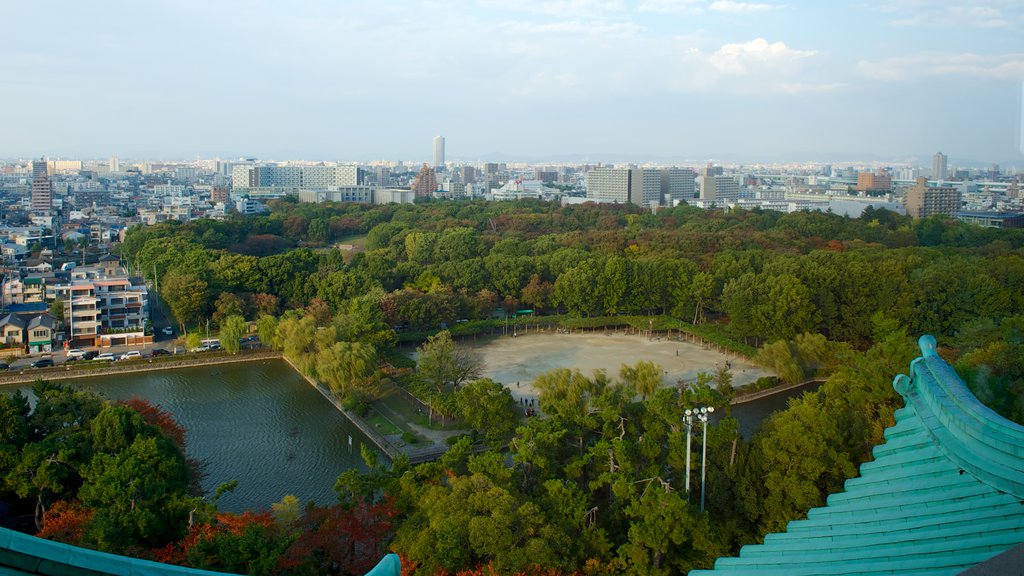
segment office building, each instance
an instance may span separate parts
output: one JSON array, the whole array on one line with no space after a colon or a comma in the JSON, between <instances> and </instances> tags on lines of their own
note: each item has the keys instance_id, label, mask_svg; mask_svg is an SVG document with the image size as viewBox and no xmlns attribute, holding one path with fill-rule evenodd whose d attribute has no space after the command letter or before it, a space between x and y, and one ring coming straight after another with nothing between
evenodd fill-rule
<instances>
[{"instance_id":1,"label":"office building","mask_svg":"<svg viewBox=\"0 0 1024 576\"><path fill-rule=\"evenodd\" d=\"M946 179L948 175L947 156L940 152L938 152L933 156L932 171L932 179L937 180L942 180Z\"/></svg>"},{"instance_id":2,"label":"office building","mask_svg":"<svg viewBox=\"0 0 1024 576\"><path fill-rule=\"evenodd\" d=\"M925 218L936 215L952 216L959 211L961 196L960 191L953 187L928 186L927 178L919 177L914 187L907 189L907 214L916 219Z\"/></svg>"},{"instance_id":3,"label":"office building","mask_svg":"<svg viewBox=\"0 0 1024 576\"><path fill-rule=\"evenodd\" d=\"M437 169L442 169L445 165L445 141L444 137L439 135L434 137L433 142L433 166Z\"/></svg>"},{"instance_id":4,"label":"office building","mask_svg":"<svg viewBox=\"0 0 1024 576\"><path fill-rule=\"evenodd\" d=\"M460 169L461 179L462 183L466 184L470 184L475 183L476 179L476 171L475 167L471 166L461 166Z\"/></svg>"},{"instance_id":5,"label":"office building","mask_svg":"<svg viewBox=\"0 0 1024 576\"><path fill-rule=\"evenodd\" d=\"M117 155L112 155L109 160L108 165L108 172L115 173L120 172L120 167L119 160Z\"/></svg>"}]
</instances>

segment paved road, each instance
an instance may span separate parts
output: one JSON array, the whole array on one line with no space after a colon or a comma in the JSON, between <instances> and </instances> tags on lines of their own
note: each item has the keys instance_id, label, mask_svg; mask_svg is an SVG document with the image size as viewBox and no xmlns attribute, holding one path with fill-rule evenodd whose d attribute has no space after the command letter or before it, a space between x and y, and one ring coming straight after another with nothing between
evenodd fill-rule
<instances>
[{"instance_id":1,"label":"paved road","mask_svg":"<svg viewBox=\"0 0 1024 576\"><path fill-rule=\"evenodd\" d=\"M117 358L129 350L138 350L145 357L151 357L153 349L160 348L175 354L183 354L187 352L184 346L175 343L175 337L161 335L161 339L151 345L124 346L113 346L104 348L88 347L80 348L84 350L94 350L100 353L111 353ZM35 354L21 357L10 363L10 370L31 369L31 363L41 358L48 357L53 359L55 365L61 365L67 362L66 352L62 349L49 353ZM243 346L247 348L256 348L260 347L260 342L247 342ZM93 362L93 360L78 360L78 362Z\"/></svg>"}]
</instances>

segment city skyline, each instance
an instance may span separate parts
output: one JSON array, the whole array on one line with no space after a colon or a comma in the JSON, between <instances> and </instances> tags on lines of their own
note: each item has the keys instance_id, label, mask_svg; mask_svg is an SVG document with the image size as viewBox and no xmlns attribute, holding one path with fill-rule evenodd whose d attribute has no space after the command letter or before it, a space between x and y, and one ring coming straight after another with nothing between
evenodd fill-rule
<instances>
[{"instance_id":1,"label":"city skyline","mask_svg":"<svg viewBox=\"0 0 1024 576\"><path fill-rule=\"evenodd\" d=\"M1024 56L1017 34L1024 22L1021 3L996 0L975 3L902 1L830 4L683 0L602 0L524 1L512 7L490 1L380 5L358 2L335 5L305 2L283 7L226 2L143 5L114 3L104 10L61 1L45 10L31 3L6 6L9 34L0 39L6 57L0 71L10 83L0 101L7 113L0 157L187 158L196 156L367 160L382 159L430 160L432 136L444 133L450 160L514 159L533 160L776 161L912 160L925 167L938 149L956 163L1021 165Z\"/></svg>"}]
</instances>

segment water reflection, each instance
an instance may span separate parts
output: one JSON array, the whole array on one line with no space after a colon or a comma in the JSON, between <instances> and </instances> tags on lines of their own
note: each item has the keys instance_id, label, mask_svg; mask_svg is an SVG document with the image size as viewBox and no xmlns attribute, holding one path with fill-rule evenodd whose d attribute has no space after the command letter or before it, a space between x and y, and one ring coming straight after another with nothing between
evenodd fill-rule
<instances>
[{"instance_id":1,"label":"water reflection","mask_svg":"<svg viewBox=\"0 0 1024 576\"><path fill-rule=\"evenodd\" d=\"M364 435L286 364L275 359L257 362L189 368L185 369L102 377L68 381L74 385L95 391L111 399L144 398L172 413L186 429L189 455L204 462L206 475L202 485L209 494L225 481L238 480L238 488L220 499L221 510L264 509L287 494L326 505L336 501L333 486L338 474L350 468L365 470L360 454L360 445L368 443ZM7 393L19 387L27 392L31 387L26 385L1 389ZM350 450L349 435L354 441Z\"/></svg>"}]
</instances>

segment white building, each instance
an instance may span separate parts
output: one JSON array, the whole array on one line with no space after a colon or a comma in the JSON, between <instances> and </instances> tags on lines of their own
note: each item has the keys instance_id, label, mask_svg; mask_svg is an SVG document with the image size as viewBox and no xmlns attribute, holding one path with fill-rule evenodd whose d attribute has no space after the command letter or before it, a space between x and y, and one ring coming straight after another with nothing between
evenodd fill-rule
<instances>
[{"instance_id":1,"label":"white building","mask_svg":"<svg viewBox=\"0 0 1024 576\"><path fill-rule=\"evenodd\" d=\"M433 164L434 168L441 168L445 166L445 138L439 135L434 137L433 142Z\"/></svg>"}]
</instances>

